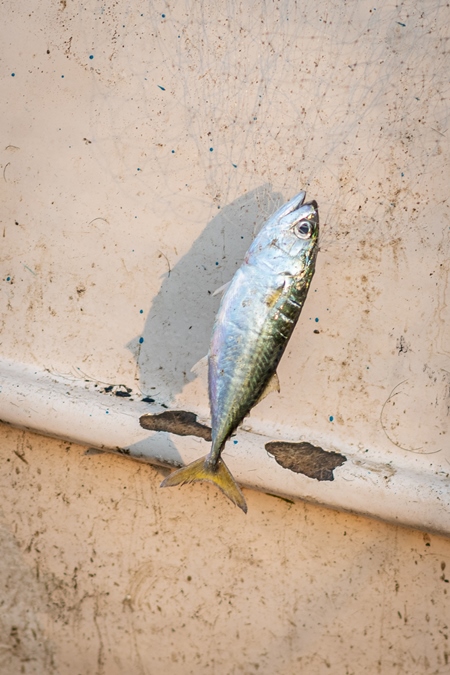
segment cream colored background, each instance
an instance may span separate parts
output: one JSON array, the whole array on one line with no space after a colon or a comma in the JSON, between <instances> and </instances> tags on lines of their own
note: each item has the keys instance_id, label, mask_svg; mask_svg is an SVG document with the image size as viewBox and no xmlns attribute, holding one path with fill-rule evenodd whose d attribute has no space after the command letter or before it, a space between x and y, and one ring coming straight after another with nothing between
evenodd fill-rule
<instances>
[{"instance_id":1,"label":"cream colored background","mask_svg":"<svg viewBox=\"0 0 450 675\"><path fill-rule=\"evenodd\" d=\"M111 455L87 456L81 447L3 427L0 447L2 504L1 615L0 673L4 674L131 675L264 674L290 675L294 673L346 675L377 674L413 675L446 674L450 668L448 639L450 540L302 503L293 504L246 489L249 512L244 522L215 489L207 485L192 486L188 499L175 499L170 491L158 490L161 477L154 468Z\"/></svg>"},{"instance_id":2,"label":"cream colored background","mask_svg":"<svg viewBox=\"0 0 450 675\"><path fill-rule=\"evenodd\" d=\"M209 294L231 277L256 229L278 204L303 189L320 203L323 234L316 277L301 320L280 367L281 395L268 397L246 422L248 430L275 438L306 438L361 458L361 472L378 491L386 466L400 479L436 481L435 501L448 502L449 339L449 9L442 2L240 2L114 3L45 0L2 4L0 108L1 284L1 357L73 380L126 385L163 403L207 415L206 386L189 369L205 353L218 300ZM209 486L160 492L157 470L117 457L85 456L83 448L4 427L2 431L2 595L0 661L3 673L149 673L334 673L443 674L448 672L448 540L246 491L250 515L244 520ZM350 506L354 492L345 468L324 491L348 490Z\"/></svg>"}]
</instances>

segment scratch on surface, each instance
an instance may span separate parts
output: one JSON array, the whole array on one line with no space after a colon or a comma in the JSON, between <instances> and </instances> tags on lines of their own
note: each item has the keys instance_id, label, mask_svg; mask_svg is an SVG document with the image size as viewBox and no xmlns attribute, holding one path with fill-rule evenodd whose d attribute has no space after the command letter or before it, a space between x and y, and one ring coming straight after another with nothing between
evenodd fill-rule
<instances>
[{"instance_id":1,"label":"scratch on surface","mask_svg":"<svg viewBox=\"0 0 450 675\"><path fill-rule=\"evenodd\" d=\"M168 257L164 253L159 250L158 251L160 255L157 257L163 257L166 259L168 267L168 277L170 276L171 272L171 268L170 263Z\"/></svg>"},{"instance_id":2,"label":"scratch on surface","mask_svg":"<svg viewBox=\"0 0 450 675\"><path fill-rule=\"evenodd\" d=\"M98 621L99 613L99 607L98 596L95 597L94 614L93 619L97 631L99 642L97 661L97 665L98 667L97 671L97 675L101 675L104 671L104 647L103 640L100 628Z\"/></svg>"},{"instance_id":3,"label":"scratch on surface","mask_svg":"<svg viewBox=\"0 0 450 675\"><path fill-rule=\"evenodd\" d=\"M87 224L90 225L95 222L95 221L100 220L108 224L109 224L109 221L106 219L102 217L97 217L93 219Z\"/></svg>"},{"instance_id":4,"label":"scratch on surface","mask_svg":"<svg viewBox=\"0 0 450 675\"><path fill-rule=\"evenodd\" d=\"M23 462L28 465L28 462L25 457L24 453L20 453L16 450L13 450L14 454Z\"/></svg>"},{"instance_id":5,"label":"scratch on surface","mask_svg":"<svg viewBox=\"0 0 450 675\"><path fill-rule=\"evenodd\" d=\"M6 178L6 177L5 173L7 168L11 163L12 162L8 162L5 166L3 170L3 178L5 182L8 182Z\"/></svg>"},{"instance_id":6,"label":"scratch on surface","mask_svg":"<svg viewBox=\"0 0 450 675\"><path fill-rule=\"evenodd\" d=\"M382 429L389 441L391 442L398 448L405 451L420 454L425 454L429 455L434 454L441 452L441 449L429 452L420 452L424 449L422 446L415 448L408 448L401 445L394 440L389 434L386 428L386 426L383 420L383 417L385 409L388 404L394 397L400 393L399 391L396 391L401 385L406 383L409 378L407 378L396 385L391 391L388 397L384 403L381 409L379 418Z\"/></svg>"}]
</instances>

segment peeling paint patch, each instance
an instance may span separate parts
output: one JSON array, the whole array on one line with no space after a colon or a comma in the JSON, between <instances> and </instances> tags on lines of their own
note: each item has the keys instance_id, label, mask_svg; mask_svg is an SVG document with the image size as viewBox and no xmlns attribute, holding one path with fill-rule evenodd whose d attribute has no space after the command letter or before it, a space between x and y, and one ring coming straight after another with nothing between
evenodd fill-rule
<instances>
[{"instance_id":1,"label":"peeling paint patch","mask_svg":"<svg viewBox=\"0 0 450 675\"><path fill-rule=\"evenodd\" d=\"M183 436L195 436L211 442L211 429L207 426L197 422L197 415L191 412L177 410L175 411L168 411L157 414L145 414L140 417L140 424L143 428L154 431L162 431L172 433Z\"/></svg>"},{"instance_id":2,"label":"peeling paint patch","mask_svg":"<svg viewBox=\"0 0 450 675\"><path fill-rule=\"evenodd\" d=\"M273 441L266 444L265 449L282 467L297 473L301 473L311 478L321 481L334 481L333 470L345 463L348 459L339 453L324 450L307 442L302 442L298 443Z\"/></svg>"}]
</instances>

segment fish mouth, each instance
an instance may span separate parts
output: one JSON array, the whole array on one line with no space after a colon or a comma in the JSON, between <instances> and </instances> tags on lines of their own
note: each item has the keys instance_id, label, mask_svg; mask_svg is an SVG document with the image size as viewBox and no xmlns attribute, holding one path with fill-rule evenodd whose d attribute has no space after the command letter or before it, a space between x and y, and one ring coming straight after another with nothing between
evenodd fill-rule
<instances>
[{"instance_id":1,"label":"fish mouth","mask_svg":"<svg viewBox=\"0 0 450 675\"><path fill-rule=\"evenodd\" d=\"M302 206L303 206L306 196L306 192L305 191L301 191L297 197L298 201L296 200L294 208L293 206L293 211L297 210Z\"/></svg>"},{"instance_id":2,"label":"fish mouth","mask_svg":"<svg viewBox=\"0 0 450 675\"><path fill-rule=\"evenodd\" d=\"M312 200L308 202L305 202L306 194L306 192L302 191L298 196L298 201L295 202L295 206L293 207L292 211L296 211L305 206L312 206L317 212L318 208L318 205L316 200Z\"/></svg>"},{"instance_id":3,"label":"fish mouth","mask_svg":"<svg viewBox=\"0 0 450 675\"><path fill-rule=\"evenodd\" d=\"M318 205L316 200L311 200L313 201L307 202L306 204L302 204L306 206L311 206L316 210L318 210Z\"/></svg>"}]
</instances>

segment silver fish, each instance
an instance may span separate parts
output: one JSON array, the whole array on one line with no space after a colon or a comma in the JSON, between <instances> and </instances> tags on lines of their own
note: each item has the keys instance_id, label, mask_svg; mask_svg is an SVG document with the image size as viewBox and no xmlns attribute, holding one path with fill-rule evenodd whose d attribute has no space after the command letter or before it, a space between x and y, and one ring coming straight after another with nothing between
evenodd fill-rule
<instances>
[{"instance_id":1,"label":"silver fish","mask_svg":"<svg viewBox=\"0 0 450 675\"><path fill-rule=\"evenodd\" d=\"M242 266L237 270L224 295L214 324L208 358L208 373L209 395L212 423L212 446L208 455L174 472L163 481L161 486L174 486L201 480L211 482L218 486L232 502L247 513L247 506L242 493L221 457L226 442L255 404L278 385L276 369L299 317L314 273L318 247L319 225L318 207L315 201L304 203L306 194L302 191L273 215L264 225L249 248Z\"/></svg>"}]
</instances>

